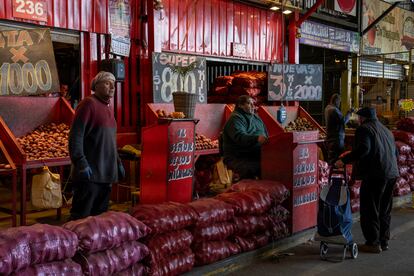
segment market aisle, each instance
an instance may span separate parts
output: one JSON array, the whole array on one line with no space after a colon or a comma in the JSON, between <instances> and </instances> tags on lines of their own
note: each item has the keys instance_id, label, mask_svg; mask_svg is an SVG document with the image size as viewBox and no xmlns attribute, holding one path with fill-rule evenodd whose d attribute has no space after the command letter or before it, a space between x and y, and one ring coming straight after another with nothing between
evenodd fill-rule
<instances>
[{"instance_id":1,"label":"market aisle","mask_svg":"<svg viewBox=\"0 0 414 276\"><path fill-rule=\"evenodd\" d=\"M369 254L361 252L356 260L348 259L343 262L337 263L322 261L319 256L319 242L309 242L286 251L283 253L293 253L293 256L281 256L277 259L259 261L245 268L230 274L235 276L250 275L260 276L267 275L333 275L337 276L342 275L414 275L414 264L413 259L414 237L413 233L414 227L414 209L408 208L398 209L393 211L390 250L378 254ZM361 230L358 222L354 224L353 233L358 244L363 241ZM328 248L330 249L329 255L339 256L342 252L342 247L333 247Z\"/></svg>"}]
</instances>

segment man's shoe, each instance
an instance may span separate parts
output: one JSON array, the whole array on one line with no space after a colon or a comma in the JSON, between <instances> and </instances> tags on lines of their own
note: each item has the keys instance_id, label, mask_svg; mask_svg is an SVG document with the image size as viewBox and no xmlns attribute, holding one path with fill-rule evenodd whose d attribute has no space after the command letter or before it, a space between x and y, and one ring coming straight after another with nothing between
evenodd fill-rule
<instances>
[{"instance_id":1,"label":"man's shoe","mask_svg":"<svg viewBox=\"0 0 414 276\"><path fill-rule=\"evenodd\" d=\"M385 251L389 249L389 247L388 243L381 243L381 247L382 251Z\"/></svg>"},{"instance_id":2,"label":"man's shoe","mask_svg":"<svg viewBox=\"0 0 414 276\"><path fill-rule=\"evenodd\" d=\"M358 247L358 248L360 252L373 253L378 254L382 252L382 250L380 246L378 245L370 245L364 244L359 246Z\"/></svg>"}]
</instances>

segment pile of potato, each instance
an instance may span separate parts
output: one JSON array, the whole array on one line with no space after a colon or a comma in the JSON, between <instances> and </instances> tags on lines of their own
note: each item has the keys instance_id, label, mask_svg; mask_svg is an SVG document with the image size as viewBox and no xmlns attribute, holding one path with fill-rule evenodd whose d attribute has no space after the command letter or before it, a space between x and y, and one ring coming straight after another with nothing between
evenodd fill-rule
<instances>
[{"instance_id":1,"label":"pile of potato","mask_svg":"<svg viewBox=\"0 0 414 276\"><path fill-rule=\"evenodd\" d=\"M196 143L196 150L213 149L218 148L218 140L212 140L203 135L197 134L196 132L196 139L195 137Z\"/></svg>"},{"instance_id":2,"label":"pile of potato","mask_svg":"<svg viewBox=\"0 0 414 276\"><path fill-rule=\"evenodd\" d=\"M51 123L49 124L41 125L32 132L24 136L16 139L17 140L27 155L27 160L38 160L56 158L63 158L69 156L68 149L68 142L69 126L63 123L57 124Z\"/></svg>"},{"instance_id":3,"label":"pile of potato","mask_svg":"<svg viewBox=\"0 0 414 276\"><path fill-rule=\"evenodd\" d=\"M162 109L158 109L157 111L156 109L157 116L160 118L167 118L180 119L185 118L185 114L182 112L172 112L169 114L168 114Z\"/></svg>"},{"instance_id":4,"label":"pile of potato","mask_svg":"<svg viewBox=\"0 0 414 276\"><path fill-rule=\"evenodd\" d=\"M299 117L292 122L291 122L285 127L285 131L291 132L294 131L310 131L317 130L317 128L310 122L305 118L304 118Z\"/></svg>"},{"instance_id":5,"label":"pile of potato","mask_svg":"<svg viewBox=\"0 0 414 276\"><path fill-rule=\"evenodd\" d=\"M10 164L0 163L0 170L4 170L11 169L11 165Z\"/></svg>"}]
</instances>

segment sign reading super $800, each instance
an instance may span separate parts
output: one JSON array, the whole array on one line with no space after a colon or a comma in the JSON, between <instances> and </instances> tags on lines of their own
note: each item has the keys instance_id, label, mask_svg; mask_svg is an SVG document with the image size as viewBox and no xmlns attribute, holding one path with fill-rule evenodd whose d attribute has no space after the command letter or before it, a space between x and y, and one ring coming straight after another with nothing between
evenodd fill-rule
<instances>
[{"instance_id":1,"label":"sign reading super $800","mask_svg":"<svg viewBox=\"0 0 414 276\"><path fill-rule=\"evenodd\" d=\"M0 31L0 96L8 95L11 96L23 96L41 94L59 91L59 82L51 39L50 33L49 29L16 30Z\"/></svg>"},{"instance_id":2,"label":"sign reading super $800","mask_svg":"<svg viewBox=\"0 0 414 276\"><path fill-rule=\"evenodd\" d=\"M153 99L154 103L171 103L173 99L172 93L176 91L185 91L192 94L197 94L197 103L207 103L206 71L206 59L198 56L184 55L164 52L162 53L153 53L152 59L153 79ZM172 67L185 67L190 65L195 62L196 64L194 69L190 71L184 76L182 76L173 70Z\"/></svg>"}]
</instances>

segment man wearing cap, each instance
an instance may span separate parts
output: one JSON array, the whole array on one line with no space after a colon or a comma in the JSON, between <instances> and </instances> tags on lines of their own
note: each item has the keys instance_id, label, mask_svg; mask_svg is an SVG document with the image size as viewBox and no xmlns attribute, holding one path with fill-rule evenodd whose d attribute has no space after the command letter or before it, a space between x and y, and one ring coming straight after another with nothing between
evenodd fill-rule
<instances>
[{"instance_id":1,"label":"man wearing cap","mask_svg":"<svg viewBox=\"0 0 414 276\"><path fill-rule=\"evenodd\" d=\"M108 207L112 183L117 181L125 176L125 171L119 158L117 152L116 137L117 126L110 103L115 91L115 78L112 73L100 71L91 82L91 90L96 93L83 99L79 104L76 110L74 120L69 135L69 152L72 163L71 172L74 193L71 212L71 219L77 219L86 217L92 215L98 215L107 211Z\"/></svg>"},{"instance_id":2,"label":"man wearing cap","mask_svg":"<svg viewBox=\"0 0 414 276\"><path fill-rule=\"evenodd\" d=\"M399 175L395 142L392 134L377 118L375 109L366 107L361 109L356 113L359 117L360 125L357 129L355 135L355 144L353 150L335 163L336 167L341 167L345 164L357 161L357 174L361 176L362 182L360 193L360 219L362 231L366 241L365 245L360 247L361 251L373 253L379 253L383 250L388 250L388 242L390 238L390 228L393 190L396 180Z\"/></svg>"}]
</instances>

